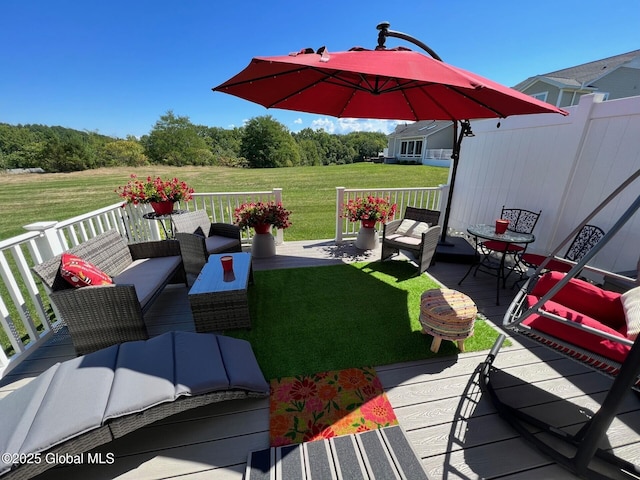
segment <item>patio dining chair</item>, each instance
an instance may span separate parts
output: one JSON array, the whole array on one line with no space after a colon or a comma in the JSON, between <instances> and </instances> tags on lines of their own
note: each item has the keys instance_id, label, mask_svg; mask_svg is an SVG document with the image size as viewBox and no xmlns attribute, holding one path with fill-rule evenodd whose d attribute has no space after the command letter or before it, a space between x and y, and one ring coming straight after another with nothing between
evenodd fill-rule
<instances>
[{"instance_id":1,"label":"patio dining chair","mask_svg":"<svg viewBox=\"0 0 640 480\"><path fill-rule=\"evenodd\" d=\"M221 253L241 252L241 233L239 228L235 225L224 223L212 223L205 209L171 216L176 239L179 243L186 273L197 276L208 259L210 254Z\"/></svg>"},{"instance_id":2,"label":"patio dining chair","mask_svg":"<svg viewBox=\"0 0 640 480\"><path fill-rule=\"evenodd\" d=\"M544 266L544 270L552 270L566 273L570 271L574 264L583 258L603 237L605 233L602 229L596 226L587 224L583 226L573 240L563 258L575 263L565 262L557 258L550 258ZM526 252L520 256L520 260L526 267L536 269L541 266L548 256Z\"/></svg>"},{"instance_id":3,"label":"patio dining chair","mask_svg":"<svg viewBox=\"0 0 640 480\"><path fill-rule=\"evenodd\" d=\"M520 245L516 243L507 243L497 240L487 240L477 244L477 249L481 257L476 267L474 274L479 270L491 273L508 264L513 265L517 265L521 256L525 253L527 245ZM500 218L509 221L507 230L516 233L532 233L537 223L541 213L519 208L506 208L503 205ZM509 255L511 258L509 262L502 262L502 255ZM502 273L505 285L507 276L513 271L510 269L507 275Z\"/></svg>"}]
</instances>

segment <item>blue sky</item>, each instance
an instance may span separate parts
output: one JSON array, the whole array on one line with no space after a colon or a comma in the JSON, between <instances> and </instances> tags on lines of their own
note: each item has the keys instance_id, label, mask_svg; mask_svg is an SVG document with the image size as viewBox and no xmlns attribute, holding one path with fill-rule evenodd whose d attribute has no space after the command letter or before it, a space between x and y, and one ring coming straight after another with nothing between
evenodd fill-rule
<instances>
[{"instance_id":1,"label":"blue sky","mask_svg":"<svg viewBox=\"0 0 640 480\"><path fill-rule=\"evenodd\" d=\"M240 99L210 90L244 68L254 56L282 55L308 47L326 46L330 52L346 50L353 46L375 48L377 37L376 24L388 20L392 29L420 38L447 62L509 86L532 76L623 53L640 48L640 1L620 0L613 2L540 0L532 3L508 1L431 1L397 2L373 0L358 2L326 0L319 2L286 1L162 0L112 0L105 2L70 0L1 0L0 13L0 123L57 125L119 137L147 135L161 115L170 110L198 124L227 128L240 125L252 117L269 114L295 132L307 126L341 134L353 130L392 131L392 122L340 119L265 108ZM388 39L387 46L411 45L397 39Z\"/></svg>"}]
</instances>

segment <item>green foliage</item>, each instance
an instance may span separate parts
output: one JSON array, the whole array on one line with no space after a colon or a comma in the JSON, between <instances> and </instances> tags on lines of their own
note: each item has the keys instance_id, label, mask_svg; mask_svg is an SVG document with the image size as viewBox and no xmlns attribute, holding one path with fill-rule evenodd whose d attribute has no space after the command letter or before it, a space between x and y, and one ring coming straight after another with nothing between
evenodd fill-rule
<instances>
[{"instance_id":1,"label":"green foliage","mask_svg":"<svg viewBox=\"0 0 640 480\"><path fill-rule=\"evenodd\" d=\"M105 166L116 166L120 165L136 167L148 164L148 157L144 154L144 150L141 144L134 139L128 139L126 140L119 140L106 143L103 147L101 153Z\"/></svg>"},{"instance_id":2,"label":"green foliage","mask_svg":"<svg viewBox=\"0 0 640 480\"><path fill-rule=\"evenodd\" d=\"M292 133L282 124L270 116L254 117L244 127L228 129L193 124L187 116L180 116L169 111L160 117L148 134L139 139L132 136L122 139L105 136L94 132L80 131L57 126L0 124L0 169L23 168L42 168L48 172L70 172L102 167L155 165L176 166L220 166L248 168L338 165L360 162L378 155L387 145L386 134L370 132L353 132L346 135L330 134L323 130L304 129L297 133Z\"/></svg>"},{"instance_id":3,"label":"green foliage","mask_svg":"<svg viewBox=\"0 0 640 480\"><path fill-rule=\"evenodd\" d=\"M205 139L198 134L198 130L186 116L177 116L171 111L169 111L157 121L149 135L145 136L141 139L146 154L153 163L177 166L192 165L213 165L213 155Z\"/></svg>"},{"instance_id":4,"label":"green foliage","mask_svg":"<svg viewBox=\"0 0 640 480\"><path fill-rule=\"evenodd\" d=\"M300 165L300 153L298 145L286 127L269 115L253 118L245 126L240 146L240 153L242 157L246 158L252 168L282 167L290 167Z\"/></svg>"}]
</instances>

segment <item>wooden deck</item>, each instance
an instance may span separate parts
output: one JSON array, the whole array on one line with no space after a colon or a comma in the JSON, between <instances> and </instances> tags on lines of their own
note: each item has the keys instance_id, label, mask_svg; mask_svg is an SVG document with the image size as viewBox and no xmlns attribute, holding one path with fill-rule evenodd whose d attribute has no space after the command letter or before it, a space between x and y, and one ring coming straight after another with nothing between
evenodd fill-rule
<instances>
[{"instance_id":1,"label":"wooden deck","mask_svg":"<svg viewBox=\"0 0 640 480\"><path fill-rule=\"evenodd\" d=\"M429 360L377 367L377 371L398 418L431 479L465 479L488 478L515 479L565 479L576 478L537 452L497 415L490 402L480 392L475 371L488 352L477 352ZM88 478L95 479L209 479L242 479L248 452L268 448L269 408L267 399L218 403L160 421L105 446L99 451L116 455L113 465L79 465L52 469L37 478L44 479ZM574 424L580 421L565 412L568 406L577 405L587 411L596 411L611 381L606 377L539 346L524 347L518 342L502 350L494 365L503 371L498 378L501 393L523 408ZM349 246L336 246L329 242L291 242L278 247L278 255L272 259L255 260L255 270L379 259L379 251L360 252ZM467 265L439 263L429 269L429 273L444 285L463 291L474 299L482 313L498 325L513 295L511 290L502 291L502 306L495 306L495 278L481 274L467 278L461 287L456 284L466 271ZM5 395L54 363L74 356L68 336L58 334L0 382L0 397ZM152 336L173 329L194 330L184 286L169 286L147 317ZM640 465L640 400L631 392L625 400L623 410L608 433L608 443L619 455Z\"/></svg>"}]
</instances>

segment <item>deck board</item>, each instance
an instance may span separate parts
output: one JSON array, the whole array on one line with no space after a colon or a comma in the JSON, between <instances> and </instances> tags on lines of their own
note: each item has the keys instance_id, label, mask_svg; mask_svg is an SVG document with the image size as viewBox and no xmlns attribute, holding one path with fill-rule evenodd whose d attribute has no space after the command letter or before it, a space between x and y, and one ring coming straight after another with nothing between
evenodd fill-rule
<instances>
[{"instance_id":1,"label":"deck board","mask_svg":"<svg viewBox=\"0 0 640 480\"><path fill-rule=\"evenodd\" d=\"M493 478L520 480L551 478L563 480L576 478L535 450L498 416L489 400L482 395L474 372L488 352L471 352L458 355L376 367L378 375L400 422L431 479L458 479ZM37 477L42 480L70 478L111 479L163 479L176 477L192 480L208 478L240 480L243 476L248 452L267 448L269 444L268 425L269 407L267 398L217 403L179 414L143 428L102 447L98 451L117 455L114 465L79 465L52 469ZM575 409L595 410L611 383L609 378L527 340L517 340L511 347L503 348L493 365L499 370L494 382L502 397L517 406L577 428L582 419ZM293 268L379 259L380 251L361 252L348 245L335 246L331 241L288 242L278 246L276 258L254 260L254 269ZM498 327L515 290L501 290L501 306L495 306L495 278L480 273L475 277L470 275L461 286L457 284L467 270L467 265L438 262L428 272L442 284L469 294L489 321ZM187 295L188 288L183 285L168 286L145 318L150 334L154 336L170 330L194 331ZM51 365L75 356L69 337L62 332L51 339L0 381L0 397L6 395ZM640 399L631 392L622 404L621 413L609 430L607 441L617 453L640 464Z\"/></svg>"}]
</instances>

